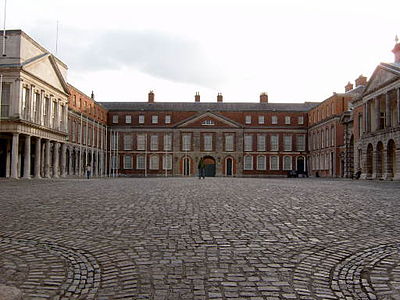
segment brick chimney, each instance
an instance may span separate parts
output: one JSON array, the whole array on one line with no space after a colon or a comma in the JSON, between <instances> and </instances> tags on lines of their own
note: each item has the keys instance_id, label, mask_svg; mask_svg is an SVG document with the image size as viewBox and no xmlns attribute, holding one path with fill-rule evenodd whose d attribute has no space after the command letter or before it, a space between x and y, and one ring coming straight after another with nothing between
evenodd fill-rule
<instances>
[{"instance_id":1,"label":"brick chimney","mask_svg":"<svg viewBox=\"0 0 400 300\"><path fill-rule=\"evenodd\" d=\"M395 57L395 63L399 63L400 65L400 45L399 40L396 34L396 40L395 38L396 43L392 51L394 53Z\"/></svg>"},{"instance_id":2,"label":"brick chimney","mask_svg":"<svg viewBox=\"0 0 400 300\"><path fill-rule=\"evenodd\" d=\"M360 75L355 81L355 83L356 87L361 86L366 86L367 82L367 77L366 77L362 75Z\"/></svg>"},{"instance_id":3,"label":"brick chimney","mask_svg":"<svg viewBox=\"0 0 400 300\"><path fill-rule=\"evenodd\" d=\"M195 97L195 102L200 102L200 93L198 92L196 92Z\"/></svg>"},{"instance_id":4,"label":"brick chimney","mask_svg":"<svg viewBox=\"0 0 400 300\"><path fill-rule=\"evenodd\" d=\"M353 84L349 82L348 82L346 86L345 87L345 92L348 92L352 90L353 88Z\"/></svg>"},{"instance_id":5,"label":"brick chimney","mask_svg":"<svg viewBox=\"0 0 400 300\"><path fill-rule=\"evenodd\" d=\"M223 102L223 98L222 93L218 93L217 98L217 102L221 102L222 103Z\"/></svg>"},{"instance_id":6,"label":"brick chimney","mask_svg":"<svg viewBox=\"0 0 400 300\"><path fill-rule=\"evenodd\" d=\"M148 103L154 103L154 92L151 90L148 94Z\"/></svg>"},{"instance_id":7,"label":"brick chimney","mask_svg":"<svg viewBox=\"0 0 400 300\"><path fill-rule=\"evenodd\" d=\"M260 94L260 103L268 103L268 95L264 92Z\"/></svg>"}]
</instances>

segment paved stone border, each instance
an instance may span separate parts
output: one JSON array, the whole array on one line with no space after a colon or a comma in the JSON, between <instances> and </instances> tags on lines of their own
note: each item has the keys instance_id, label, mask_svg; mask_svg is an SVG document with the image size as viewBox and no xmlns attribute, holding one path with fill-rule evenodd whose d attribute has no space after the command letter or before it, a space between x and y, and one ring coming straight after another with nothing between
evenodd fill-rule
<instances>
[{"instance_id":1,"label":"paved stone border","mask_svg":"<svg viewBox=\"0 0 400 300\"><path fill-rule=\"evenodd\" d=\"M30 297L37 297L57 299L69 299L73 298L88 299L95 299L101 280L101 270L95 258L91 255L83 250L63 247L52 242L9 238L0 238L0 251L7 254L8 262L9 269L14 270L8 273L8 277L16 279L16 284L20 284L25 293L28 292ZM18 273L22 273L20 278L16 278ZM56 264L51 264L52 259Z\"/></svg>"}]
</instances>

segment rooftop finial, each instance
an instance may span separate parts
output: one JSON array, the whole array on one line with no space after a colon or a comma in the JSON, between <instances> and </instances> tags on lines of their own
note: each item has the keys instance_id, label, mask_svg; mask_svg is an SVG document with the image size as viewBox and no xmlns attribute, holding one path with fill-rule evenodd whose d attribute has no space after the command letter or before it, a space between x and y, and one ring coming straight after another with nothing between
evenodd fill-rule
<instances>
[{"instance_id":1,"label":"rooftop finial","mask_svg":"<svg viewBox=\"0 0 400 300\"><path fill-rule=\"evenodd\" d=\"M399 39L397 34L396 33L395 39L396 45L398 43Z\"/></svg>"}]
</instances>

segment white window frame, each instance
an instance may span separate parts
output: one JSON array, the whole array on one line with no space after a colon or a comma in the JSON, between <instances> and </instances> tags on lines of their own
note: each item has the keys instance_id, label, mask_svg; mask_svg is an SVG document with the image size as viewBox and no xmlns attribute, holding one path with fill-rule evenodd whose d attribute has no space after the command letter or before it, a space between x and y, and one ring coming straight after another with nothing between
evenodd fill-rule
<instances>
[{"instance_id":1,"label":"white window frame","mask_svg":"<svg viewBox=\"0 0 400 300\"><path fill-rule=\"evenodd\" d=\"M285 125L290 125L291 123L291 117L289 116L285 116Z\"/></svg>"},{"instance_id":2,"label":"white window frame","mask_svg":"<svg viewBox=\"0 0 400 300\"><path fill-rule=\"evenodd\" d=\"M291 156L287 156L287 155L283 157L283 170L288 171L288 170L292 170L293 160ZM289 161L289 165L287 164Z\"/></svg>"},{"instance_id":3,"label":"white window frame","mask_svg":"<svg viewBox=\"0 0 400 300\"><path fill-rule=\"evenodd\" d=\"M170 124L171 122L171 115L165 115L165 124Z\"/></svg>"},{"instance_id":4,"label":"white window frame","mask_svg":"<svg viewBox=\"0 0 400 300\"><path fill-rule=\"evenodd\" d=\"M158 135L151 135L150 140L150 150L153 151L157 151L159 147L159 139Z\"/></svg>"},{"instance_id":5,"label":"white window frame","mask_svg":"<svg viewBox=\"0 0 400 300\"><path fill-rule=\"evenodd\" d=\"M252 120L251 115L246 115L245 118L245 124L251 124Z\"/></svg>"},{"instance_id":6,"label":"white window frame","mask_svg":"<svg viewBox=\"0 0 400 300\"><path fill-rule=\"evenodd\" d=\"M145 122L145 116L143 115L139 115L138 118L138 123L140 124L144 124Z\"/></svg>"},{"instance_id":7,"label":"white window frame","mask_svg":"<svg viewBox=\"0 0 400 300\"><path fill-rule=\"evenodd\" d=\"M164 143L164 151L171 151L172 149L172 134L165 134L163 139Z\"/></svg>"},{"instance_id":8,"label":"white window frame","mask_svg":"<svg viewBox=\"0 0 400 300\"><path fill-rule=\"evenodd\" d=\"M212 151L213 149L213 135L211 134L204 134L203 137L204 147L204 151Z\"/></svg>"},{"instance_id":9,"label":"white window frame","mask_svg":"<svg viewBox=\"0 0 400 300\"><path fill-rule=\"evenodd\" d=\"M257 151L266 151L266 136L263 134L257 134Z\"/></svg>"},{"instance_id":10,"label":"white window frame","mask_svg":"<svg viewBox=\"0 0 400 300\"><path fill-rule=\"evenodd\" d=\"M279 151L279 135L275 134L270 136L270 141L271 151ZM276 137L276 142L275 140Z\"/></svg>"},{"instance_id":11,"label":"white window frame","mask_svg":"<svg viewBox=\"0 0 400 300\"><path fill-rule=\"evenodd\" d=\"M249 151L253 151L253 135L249 134L246 134L244 137L244 151L251 152Z\"/></svg>"},{"instance_id":12,"label":"white window frame","mask_svg":"<svg viewBox=\"0 0 400 300\"><path fill-rule=\"evenodd\" d=\"M276 171L279 170L279 156L277 155L273 155L271 156L270 157L270 170ZM273 167L273 161L276 157L276 167Z\"/></svg>"},{"instance_id":13,"label":"white window frame","mask_svg":"<svg viewBox=\"0 0 400 300\"><path fill-rule=\"evenodd\" d=\"M131 155L124 155L124 169L132 169L132 159Z\"/></svg>"},{"instance_id":14,"label":"white window frame","mask_svg":"<svg viewBox=\"0 0 400 300\"><path fill-rule=\"evenodd\" d=\"M119 116L115 114L115 115L112 116L112 123L114 124L118 124L119 120Z\"/></svg>"},{"instance_id":15,"label":"white window frame","mask_svg":"<svg viewBox=\"0 0 400 300\"><path fill-rule=\"evenodd\" d=\"M163 170L171 170L172 168L172 155L170 154L166 154L168 155L163 155Z\"/></svg>"},{"instance_id":16,"label":"white window frame","mask_svg":"<svg viewBox=\"0 0 400 300\"><path fill-rule=\"evenodd\" d=\"M182 150L185 151L191 151L191 134L187 134L187 133L182 135Z\"/></svg>"},{"instance_id":17,"label":"white window frame","mask_svg":"<svg viewBox=\"0 0 400 300\"><path fill-rule=\"evenodd\" d=\"M131 124L132 122L132 116L130 115L125 115L125 123L127 124Z\"/></svg>"},{"instance_id":18,"label":"white window frame","mask_svg":"<svg viewBox=\"0 0 400 300\"><path fill-rule=\"evenodd\" d=\"M146 150L146 148L147 144L146 146L147 139L145 134L138 134L137 137L137 150L141 151Z\"/></svg>"},{"instance_id":19,"label":"white window frame","mask_svg":"<svg viewBox=\"0 0 400 300\"><path fill-rule=\"evenodd\" d=\"M152 124L158 124L158 115L152 115Z\"/></svg>"},{"instance_id":20,"label":"white window frame","mask_svg":"<svg viewBox=\"0 0 400 300\"><path fill-rule=\"evenodd\" d=\"M144 170L146 166L145 157L145 155L141 154L142 155L137 155L136 158L136 169L139 170Z\"/></svg>"},{"instance_id":21,"label":"white window frame","mask_svg":"<svg viewBox=\"0 0 400 300\"><path fill-rule=\"evenodd\" d=\"M258 118L258 124L264 124L265 123L265 119L264 115L259 115Z\"/></svg>"},{"instance_id":22,"label":"white window frame","mask_svg":"<svg viewBox=\"0 0 400 300\"><path fill-rule=\"evenodd\" d=\"M296 138L296 147L297 151L305 151L305 146L306 144L305 139L306 141L305 135L297 135Z\"/></svg>"},{"instance_id":23,"label":"white window frame","mask_svg":"<svg viewBox=\"0 0 400 300\"><path fill-rule=\"evenodd\" d=\"M251 155L245 155L243 161L243 165L244 163L243 168L245 170L253 170L253 156Z\"/></svg>"},{"instance_id":24,"label":"white window frame","mask_svg":"<svg viewBox=\"0 0 400 300\"><path fill-rule=\"evenodd\" d=\"M131 134L126 134L128 135L124 135L124 150L132 150L133 139Z\"/></svg>"},{"instance_id":25,"label":"white window frame","mask_svg":"<svg viewBox=\"0 0 400 300\"><path fill-rule=\"evenodd\" d=\"M271 123L274 125L278 124L278 117L275 115L271 117Z\"/></svg>"},{"instance_id":26,"label":"white window frame","mask_svg":"<svg viewBox=\"0 0 400 300\"><path fill-rule=\"evenodd\" d=\"M258 155L257 158L257 170L266 170L266 156L264 155Z\"/></svg>"},{"instance_id":27,"label":"white window frame","mask_svg":"<svg viewBox=\"0 0 400 300\"><path fill-rule=\"evenodd\" d=\"M304 123L304 116L298 116L298 123L299 125L303 125Z\"/></svg>"},{"instance_id":28,"label":"white window frame","mask_svg":"<svg viewBox=\"0 0 400 300\"><path fill-rule=\"evenodd\" d=\"M159 170L159 156L155 154L150 156L149 167L150 170Z\"/></svg>"},{"instance_id":29,"label":"white window frame","mask_svg":"<svg viewBox=\"0 0 400 300\"><path fill-rule=\"evenodd\" d=\"M226 134L225 137L225 150L226 152L230 152L234 151L234 135L232 134Z\"/></svg>"}]
</instances>

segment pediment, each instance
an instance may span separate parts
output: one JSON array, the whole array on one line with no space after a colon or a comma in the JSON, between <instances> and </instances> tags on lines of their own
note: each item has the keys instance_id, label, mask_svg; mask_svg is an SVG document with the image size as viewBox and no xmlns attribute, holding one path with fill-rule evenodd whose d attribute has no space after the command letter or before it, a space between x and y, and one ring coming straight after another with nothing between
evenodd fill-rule
<instances>
[{"instance_id":1,"label":"pediment","mask_svg":"<svg viewBox=\"0 0 400 300\"><path fill-rule=\"evenodd\" d=\"M241 128L240 124L223 116L209 112L201 113L183 121L176 126L179 128L202 128L206 129L217 128Z\"/></svg>"},{"instance_id":2,"label":"pediment","mask_svg":"<svg viewBox=\"0 0 400 300\"><path fill-rule=\"evenodd\" d=\"M53 57L49 54L50 55L42 55L36 59L32 59L27 63L22 65L24 70L55 88L68 94L67 84L64 79Z\"/></svg>"},{"instance_id":3,"label":"pediment","mask_svg":"<svg viewBox=\"0 0 400 300\"><path fill-rule=\"evenodd\" d=\"M400 78L400 76L389 69L384 67L380 65L376 68L369 81L364 92L364 95L368 94L377 90L396 80Z\"/></svg>"}]
</instances>

